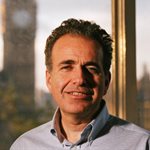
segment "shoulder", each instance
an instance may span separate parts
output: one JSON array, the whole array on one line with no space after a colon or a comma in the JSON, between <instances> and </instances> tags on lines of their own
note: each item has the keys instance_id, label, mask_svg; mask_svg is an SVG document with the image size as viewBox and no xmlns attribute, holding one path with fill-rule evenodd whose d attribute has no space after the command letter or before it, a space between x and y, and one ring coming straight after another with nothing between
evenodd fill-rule
<instances>
[{"instance_id":1,"label":"shoulder","mask_svg":"<svg viewBox=\"0 0 150 150\"><path fill-rule=\"evenodd\" d=\"M28 131L23 134L18 138L16 140L12 145L10 149L11 150L23 150L24 147L28 148L26 147L30 146L28 147L33 148L37 145L34 143L38 143L38 141L41 141L47 139L45 138L49 138L50 134L48 133L50 133L50 129L52 125L52 124L51 120L50 122L48 122L39 126Z\"/></svg>"},{"instance_id":2,"label":"shoulder","mask_svg":"<svg viewBox=\"0 0 150 150\"><path fill-rule=\"evenodd\" d=\"M112 122L110 123L114 125L112 125L116 130L120 130L119 131L130 135L131 133L132 137L134 135L144 136L149 138L150 136L150 131L147 130L135 124L119 118L114 116L110 116L109 122Z\"/></svg>"},{"instance_id":3,"label":"shoulder","mask_svg":"<svg viewBox=\"0 0 150 150\"><path fill-rule=\"evenodd\" d=\"M135 123L128 122L124 120L110 115L110 116L105 126L100 134L93 143L93 147L99 147L99 145L103 145L103 149L111 149L114 147L118 150L127 150L136 149L140 150L149 149L150 147L150 132L134 124Z\"/></svg>"},{"instance_id":4,"label":"shoulder","mask_svg":"<svg viewBox=\"0 0 150 150\"><path fill-rule=\"evenodd\" d=\"M19 138L27 136L36 136L40 135L44 133L48 133L46 132L49 131L51 127L51 121L50 121L46 123L41 125L26 132L22 135L19 137Z\"/></svg>"}]
</instances>

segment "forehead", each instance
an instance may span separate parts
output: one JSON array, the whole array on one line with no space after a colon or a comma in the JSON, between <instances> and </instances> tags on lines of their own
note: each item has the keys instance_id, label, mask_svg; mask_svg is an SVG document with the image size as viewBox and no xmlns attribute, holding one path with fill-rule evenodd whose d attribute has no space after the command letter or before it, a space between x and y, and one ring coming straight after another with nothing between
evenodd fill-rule
<instances>
[{"instance_id":1,"label":"forehead","mask_svg":"<svg viewBox=\"0 0 150 150\"><path fill-rule=\"evenodd\" d=\"M57 60L55 59L56 62L58 59L66 57L78 57L88 59L94 59L98 61L98 60L100 61L103 57L102 46L96 41L91 39L84 36L79 35L67 34L59 38L55 43L52 50L52 59L54 59L57 55Z\"/></svg>"}]
</instances>

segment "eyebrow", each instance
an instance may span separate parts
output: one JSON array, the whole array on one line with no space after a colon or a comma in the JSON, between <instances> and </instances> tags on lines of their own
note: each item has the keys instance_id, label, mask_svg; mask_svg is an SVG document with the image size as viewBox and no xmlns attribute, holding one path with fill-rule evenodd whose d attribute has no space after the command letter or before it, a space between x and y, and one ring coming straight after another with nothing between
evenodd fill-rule
<instances>
[{"instance_id":1,"label":"eyebrow","mask_svg":"<svg viewBox=\"0 0 150 150\"><path fill-rule=\"evenodd\" d=\"M71 64L69 65L75 64L75 61L73 60L65 60L63 61L62 61L58 64L59 66L64 65L68 65Z\"/></svg>"}]
</instances>

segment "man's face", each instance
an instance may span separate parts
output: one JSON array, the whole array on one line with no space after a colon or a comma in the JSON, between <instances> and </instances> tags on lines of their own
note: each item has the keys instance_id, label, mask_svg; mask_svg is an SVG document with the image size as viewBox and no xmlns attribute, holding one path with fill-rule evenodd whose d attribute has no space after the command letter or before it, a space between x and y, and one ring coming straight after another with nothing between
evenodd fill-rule
<instances>
[{"instance_id":1,"label":"man's face","mask_svg":"<svg viewBox=\"0 0 150 150\"><path fill-rule=\"evenodd\" d=\"M67 34L58 39L54 45L52 51L52 70L46 72L46 80L48 88L59 107L62 113L77 114L84 114L91 115L95 113L99 108L99 104L102 97L106 92L109 84L110 78L109 74L104 76L103 64L102 63L103 56L102 49L100 45L94 41L88 38L82 36L74 35Z\"/></svg>"}]
</instances>

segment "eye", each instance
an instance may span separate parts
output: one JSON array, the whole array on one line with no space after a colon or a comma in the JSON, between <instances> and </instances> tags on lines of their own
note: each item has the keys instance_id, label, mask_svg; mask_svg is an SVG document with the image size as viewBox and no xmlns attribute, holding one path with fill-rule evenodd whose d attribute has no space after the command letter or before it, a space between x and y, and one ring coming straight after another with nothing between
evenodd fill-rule
<instances>
[{"instance_id":1,"label":"eye","mask_svg":"<svg viewBox=\"0 0 150 150\"><path fill-rule=\"evenodd\" d=\"M67 65L63 66L59 69L66 71L68 71L72 70L73 67L70 65Z\"/></svg>"},{"instance_id":2,"label":"eye","mask_svg":"<svg viewBox=\"0 0 150 150\"><path fill-rule=\"evenodd\" d=\"M90 73L95 74L99 74L100 73L100 69L96 66L87 66L87 69Z\"/></svg>"}]
</instances>

